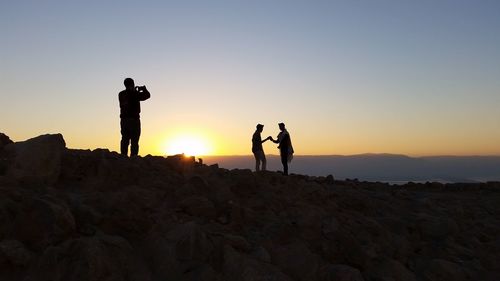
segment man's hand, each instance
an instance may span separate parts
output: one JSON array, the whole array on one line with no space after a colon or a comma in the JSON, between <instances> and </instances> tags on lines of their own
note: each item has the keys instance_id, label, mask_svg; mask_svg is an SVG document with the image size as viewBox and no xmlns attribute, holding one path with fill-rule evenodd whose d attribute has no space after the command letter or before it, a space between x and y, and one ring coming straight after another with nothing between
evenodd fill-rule
<instances>
[{"instance_id":1,"label":"man's hand","mask_svg":"<svg viewBox=\"0 0 500 281\"><path fill-rule=\"evenodd\" d=\"M136 91L141 92L142 91L146 91L147 90L145 85L143 86L138 86L134 87L136 88Z\"/></svg>"}]
</instances>

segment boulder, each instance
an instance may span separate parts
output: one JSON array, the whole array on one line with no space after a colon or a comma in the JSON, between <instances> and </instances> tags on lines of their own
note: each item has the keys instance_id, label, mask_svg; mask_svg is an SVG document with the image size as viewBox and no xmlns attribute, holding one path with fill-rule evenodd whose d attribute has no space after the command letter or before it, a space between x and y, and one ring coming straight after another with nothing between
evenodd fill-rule
<instances>
[{"instance_id":1,"label":"boulder","mask_svg":"<svg viewBox=\"0 0 500 281\"><path fill-rule=\"evenodd\" d=\"M44 135L21 142L11 143L4 148L6 154L9 159L9 166L6 173L7 175L16 179L22 183L47 184L53 184L57 182L61 171L61 160L62 154L65 149L65 142L61 134Z\"/></svg>"},{"instance_id":2,"label":"boulder","mask_svg":"<svg viewBox=\"0 0 500 281\"><path fill-rule=\"evenodd\" d=\"M23 280L30 281L77 281L84 280L88 281L135 280L142 280L146 281L151 280L151 275L149 271L142 260L140 260L129 243L124 239L120 237L103 235L103 236L88 238L80 238L69 240L60 245L47 248L42 255L32 266Z\"/></svg>"},{"instance_id":3,"label":"boulder","mask_svg":"<svg viewBox=\"0 0 500 281\"><path fill-rule=\"evenodd\" d=\"M51 245L61 242L70 237L75 232L75 220L66 204L52 197L46 196L28 200L22 204L20 211L13 223L13 229L11 235L22 242L31 249L35 251L40 251Z\"/></svg>"},{"instance_id":4,"label":"boulder","mask_svg":"<svg viewBox=\"0 0 500 281\"><path fill-rule=\"evenodd\" d=\"M364 281L362 274L359 270L350 266L341 264L331 264L320 268L318 277L319 276L318 280L321 281Z\"/></svg>"},{"instance_id":5,"label":"boulder","mask_svg":"<svg viewBox=\"0 0 500 281\"><path fill-rule=\"evenodd\" d=\"M331 174L327 176L325 181L327 185L328 184L334 184L334 179L333 174L332 176Z\"/></svg>"},{"instance_id":6,"label":"boulder","mask_svg":"<svg viewBox=\"0 0 500 281\"><path fill-rule=\"evenodd\" d=\"M171 241L171 239L167 239L163 233L153 232L146 238L141 246L141 248L147 260L153 274L156 278L156 280L182 280L183 272L186 268L181 268L181 262L177 260L176 256L175 241Z\"/></svg>"},{"instance_id":7,"label":"boulder","mask_svg":"<svg viewBox=\"0 0 500 281\"><path fill-rule=\"evenodd\" d=\"M176 154L178 155L168 156L166 159L166 163L169 168L174 171L181 174L187 174L193 171L196 161L194 156L189 157L183 154Z\"/></svg>"},{"instance_id":8,"label":"boulder","mask_svg":"<svg viewBox=\"0 0 500 281\"><path fill-rule=\"evenodd\" d=\"M423 276L425 276L426 280L433 281L448 280L463 281L468 280L463 269L459 265L449 261L440 259L434 259L427 263L427 264L421 271Z\"/></svg>"},{"instance_id":9,"label":"boulder","mask_svg":"<svg viewBox=\"0 0 500 281\"><path fill-rule=\"evenodd\" d=\"M227 234L223 236L226 243L231 246L235 249L244 252L248 252L251 250L251 246L247 240L244 237L235 235Z\"/></svg>"},{"instance_id":10,"label":"boulder","mask_svg":"<svg viewBox=\"0 0 500 281\"><path fill-rule=\"evenodd\" d=\"M188 270L183 273L182 278L183 279L177 279L175 280L197 281L219 281L218 273L209 265L205 264L201 264L188 269ZM168 279L166 280L170 280L172 279Z\"/></svg>"},{"instance_id":11,"label":"boulder","mask_svg":"<svg viewBox=\"0 0 500 281\"><path fill-rule=\"evenodd\" d=\"M421 236L425 239L442 239L454 234L458 232L458 227L455 221L451 218L446 218L434 217L427 215L421 215L419 218L418 225Z\"/></svg>"},{"instance_id":12,"label":"boulder","mask_svg":"<svg viewBox=\"0 0 500 281\"><path fill-rule=\"evenodd\" d=\"M31 260L33 256L33 253L26 249L24 245L20 241L14 240L4 240L0 242L0 260L8 261L11 265L20 266L26 266Z\"/></svg>"},{"instance_id":13,"label":"boulder","mask_svg":"<svg viewBox=\"0 0 500 281\"><path fill-rule=\"evenodd\" d=\"M315 276L317 272L319 264L319 260L318 256L311 252L307 246L302 241L297 241L290 244L277 247L271 252L272 262L278 266L283 272L290 276L295 280L304 280L302 281L316 280Z\"/></svg>"},{"instance_id":14,"label":"boulder","mask_svg":"<svg viewBox=\"0 0 500 281\"><path fill-rule=\"evenodd\" d=\"M228 281L232 280L249 281L262 280L285 281L291 281L292 279L283 273L276 267L271 264L262 262L245 255L241 254L228 245L226 245L224 249L224 262L222 270L223 270L223 279Z\"/></svg>"},{"instance_id":15,"label":"boulder","mask_svg":"<svg viewBox=\"0 0 500 281\"><path fill-rule=\"evenodd\" d=\"M10 190L0 189L0 194L2 194L0 197L0 241L4 239L8 236L11 231L16 216L19 212L20 204L12 199L12 194L8 194ZM13 191L18 191L17 189Z\"/></svg>"},{"instance_id":16,"label":"boulder","mask_svg":"<svg viewBox=\"0 0 500 281\"><path fill-rule=\"evenodd\" d=\"M9 137L2 133L0 133L0 176L5 174L8 166L8 160L2 151L3 151L3 148L7 145L13 143L10 139Z\"/></svg>"},{"instance_id":17,"label":"boulder","mask_svg":"<svg viewBox=\"0 0 500 281\"><path fill-rule=\"evenodd\" d=\"M183 200L180 204L180 206L184 211L190 215L199 217L203 217L209 219L215 219L216 215L216 210L214 205L211 201L204 197L198 196L193 196Z\"/></svg>"},{"instance_id":18,"label":"boulder","mask_svg":"<svg viewBox=\"0 0 500 281\"><path fill-rule=\"evenodd\" d=\"M255 258L259 260L267 263L271 263L271 257L269 253L264 247L260 246L258 246L252 251L251 255Z\"/></svg>"},{"instance_id":19,"label":"boulder","mask_svg":"<svg viewBox=\"0 0 500 281\"><path fill-rule=\"evenodd\" d=\"M417 281L416 277L413 272L412 272L397 260L389 259L382 258L373 260L367 269L365 278L367 275L369 280L390 280L413 281ZM452 278L448 280L453 280Z\"/></svg>"},{"instance_id":20,"label":"boulder","mask_svg":"<svg viewBox=\"0 0 500 281\"><path fill-rule=\"evenodd\" d=\"M327 239L331 240L335 239L335 235L340 229L340 225L338 221L335 217L331 216L322 219L321 225L321 229L323 237Z\"/></svg>"},{"instance_id":21,"label":"boulder","mask_svg":"<svg viewBox=\"0 0 500 281\"><path fill-rule=\"evenodd\" d=\"M150 212L144 202L143 198L139 197L137 192L131 192L129 186L118 192L107 193L107 192L98 193L99 195L94 200L90 200L86 202L90 209L93 209L93 213L87 213L89 219L94 220L99 223L99 227L106 233L121 236L127 239L136 239L146 234L151 229L153 222L150 216Z\"/></svg>"},{"instance_id":22,"label":"boulder","mask_svg":"<svg viewBox=\"0 0 500 281\"><path fill-rule=\"evenodd\" d=\"M156 232L151 233L144 241L144 244L140 246L144 252L155 277L159 280L203 280L196 277L206 273L208 277L204 280L213 280L214 273L210 264L211 259L214 255L215 249L213 241L208 236L195 222L189 222L184 224L174 226L171 230L166 233Z\"/></svg>"},{"instance_id":23,"label":"boulder","mask_svg":"<svg viewBox=\"0 0 500 281\"><path fill-rule=\"evenodd\" d=\"M0 151L7 145L13 143L13 142L8 136L3 133L0 133Z\"/></svg>"},{"instance_id":24,"label":"boulder","mask_svg":"<svg viewBox=\"0 0 500 281\"><path fill-rule=\"evenodd\" d=\"M198 225L193 222L189 222L173 230L167 234L167 238L175 243L175 255L177 260L187 262L206 262L209 258L214 249L213 244L206 234Z\"/></svg>"},{"instance_id":25,"label":"boulder","mask_svg":"<svg viewBox=\"0 0 500 281\"><path fill-rule=\"evenodd\" d=\"M327 225L327 229L322 230L325 236L325 230L328 236L324 237L327 239L324 243L323 250L326 257L332 262L352 265L363 270L366 266L369 260L368 247L362 245L354 236L345 229L338 228L338 230L334 224L330 226Z\"/></svg>"}]
</instances>

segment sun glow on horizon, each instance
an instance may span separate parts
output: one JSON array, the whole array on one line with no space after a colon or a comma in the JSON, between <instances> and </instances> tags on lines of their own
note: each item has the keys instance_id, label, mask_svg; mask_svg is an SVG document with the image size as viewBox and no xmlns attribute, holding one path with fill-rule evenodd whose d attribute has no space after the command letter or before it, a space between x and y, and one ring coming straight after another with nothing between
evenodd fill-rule
<instances>
[{"instance_id":1,"label":"sun glow on horizon","mask_svg":"<svg viewBox=\"0 0 500 281\"><path fill-rule=\"evenodd\" d=\"M210 154L212 150L210 143L207 139L201 136L193 135L180 135L165 141L164 149L163 150L167 155L184 154L187 156L202 156Z\"/></svg>"}]
</instances>

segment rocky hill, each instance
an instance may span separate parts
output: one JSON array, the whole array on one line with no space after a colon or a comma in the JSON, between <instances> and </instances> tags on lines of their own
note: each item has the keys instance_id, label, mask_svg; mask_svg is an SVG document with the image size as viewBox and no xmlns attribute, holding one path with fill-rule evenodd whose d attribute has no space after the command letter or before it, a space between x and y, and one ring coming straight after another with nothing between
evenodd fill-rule
<instances>
[{"instance_id":1,"label":"rocky hill","mask_svg":"<svg viewBox=\"0 0 500 281\"><path fill-rule=\"evenodd\" d=\"M300 175L284 176L274 172L255 173L248 170L228 170L202 164L184 156L160 157L148 156L129 159L107 150L67 150L62 135L44 135L22 142L12 143L7 136L0 134L0 280L54 281L89 280L95 281L136 280L201 280L206 281L225 280L326 281L343 280L500 280L500 183L470 184L409 184L402 186L356 181L337 181L332 177L315 177Z\"/></svg>"}]
</instances>

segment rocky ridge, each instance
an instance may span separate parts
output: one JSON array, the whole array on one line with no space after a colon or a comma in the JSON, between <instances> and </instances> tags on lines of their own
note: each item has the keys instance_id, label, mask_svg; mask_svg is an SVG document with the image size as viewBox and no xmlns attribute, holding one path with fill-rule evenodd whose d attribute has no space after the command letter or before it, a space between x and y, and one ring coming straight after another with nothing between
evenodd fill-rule
<instances>
[{"instance_id":1,"label":"rocky ridge","mask_svg":"<svg viewBox=\"0 0 500 281\"><path fill-rule=\"evenodd\" d=\"M0 135L0 280L96 280L207 280L300 280L317 281L352 280L500 280L500 183L470 184L409 184L397 186L380 183L335 180L331 177L313 177L301 175L284 176L275 172L254 173L249 170L228 170L202 164L180 155L169 157L146 156L129 159L109 150L67 150L62 135L44 135L22 142L13 143L6 135Z\"/></svg>"}]
</instances>

